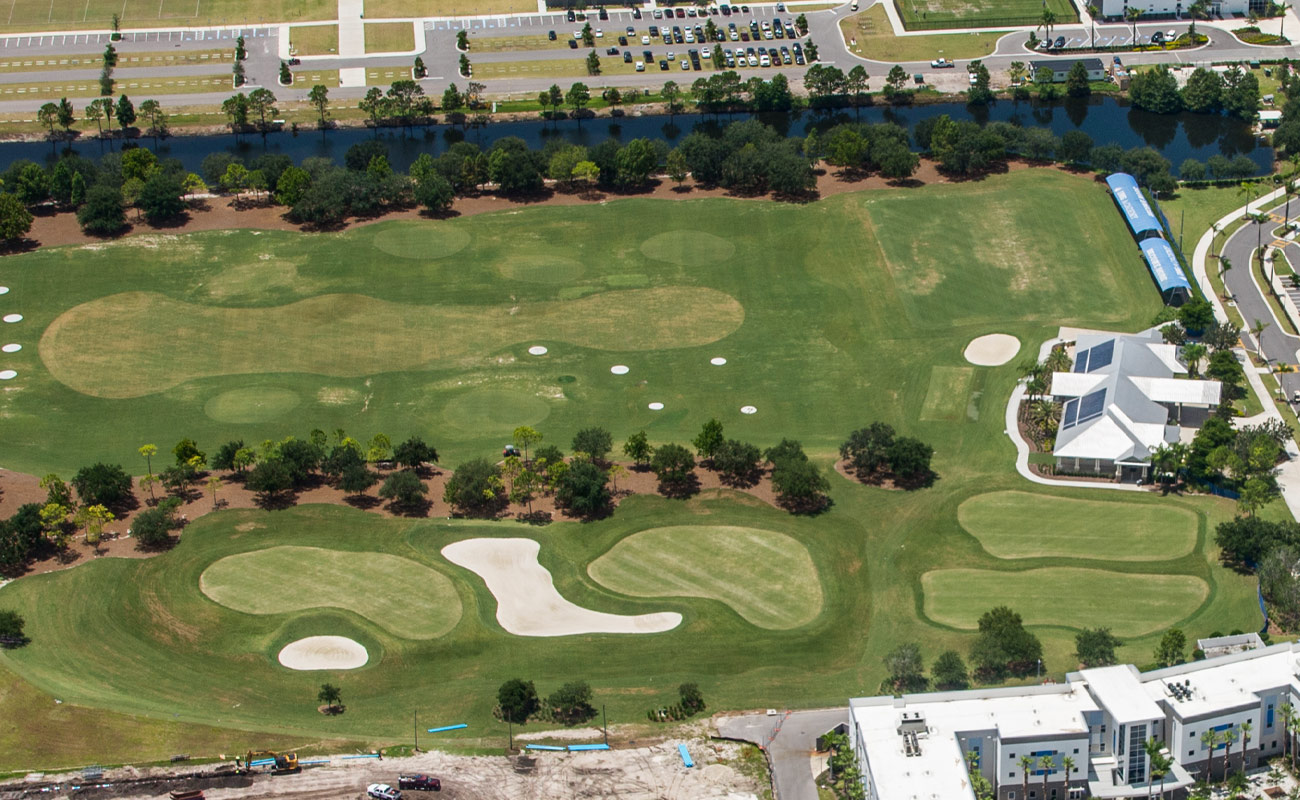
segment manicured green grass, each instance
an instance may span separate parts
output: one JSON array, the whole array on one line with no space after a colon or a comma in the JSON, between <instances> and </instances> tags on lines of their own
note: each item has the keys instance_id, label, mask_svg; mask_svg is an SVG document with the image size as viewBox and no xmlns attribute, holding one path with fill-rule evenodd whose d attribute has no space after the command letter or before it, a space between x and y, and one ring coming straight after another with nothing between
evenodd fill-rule
<instances>
[{"instance_id":1,"label":"manicured green grass","mask_svg":"<svg viewBox=\"0 0 1300 800\"><path fill-rule=\"evenodd\" d=\"M407 22L396 22L394 23L368 23L364 24L365 46L365 53L406 52L414 49L414 24Z\"/></svg>"},{"instance_id":2,"label":"manicured green grass","mask_svg":"<svg viewBox=\"0 0 1300 800\"><path fill-rule=\"evenodd\" d=\"M15 0L0 21L0 32L56 30L95 28L109 29L114 13L119 15L123 29L166 26L259 25L270 23L330 19L337 17L337 4L328 0L272 0L251 4L244 0L174 0L124 0Z\"/></svg>"},{"instance_id":3,"label":"manicured green grass","mask_svg":"<svg viewBox=\"0 0 1300 800\"><path fill-rule=\"evenodd\" d=\"M233 77L229 72L213 74L178 77L161 76L150 78L117 79L115 85L118 92L129 92L133 94L140 90L152 91L160 94L175 95L226 91L233 89ZM9 82L0 77L0 98L12 100L32 97L55 98L65 97L74 98L99 97L100 89L97 79L91 79ZM220 64L213 64L214 71L219 68Z\"/></svg>"},{"instance_id":4,"label":"manicured green grass","mask_svg":"<svg viewBox=\"0 0 1300 800\"><path fill-rule=\"evenodd\" d=\"M328 24L324 25L296 26L290 27L290 47L293 54L301 56L320 55L329 55L338 53L339 37L339 29L337 24Z\"/></svg>"},{"instance_id":5,"label":"manicured green grass","mask_svg":"<svg viewBox=\"0 0 1300 800\"><path fill-rule=\"evenodd\" d=\"M721 601L758 627L773 629L793 629L811 622L822 609L822 592L817 572L807 551L796 539L774 531L728 526L701 526L685 525L644 531L627 538L591 564L588 574L604 587L636 597L704 597Z\"/></svg>"},{"instance_id":6,"label":"manicured green grass","mask_svg":"<svg viewBox=\"0 0 1300 800\"><path fill-rule=\"evenodd\" d=\"M1070 625L1082 617L1093 620L1095 625L1109 627L1116 636L1128 637L1152 634L1191 616L1208 596L1210 587L1198 577L1185 575L1134 574L1067 567L1051 567L1020 572L964 568L937 570L922 575L926 614L935 621L967 629L975 629L980 615L993 605L1007 605L1022 615L1027 625Z\"/></svg>"},{"instance_id":7,"label":"manicured green grass","mask_svg":"<svg viewBox=\"0 0 1300 800\"><path fill-rule=\"evenodd\" d=\"M1235 209L1245 205L1248 199L1238 186L1223 186L1193 187L1181 186L1175 198L1159 200L1161 207L1168 218L1175 238L1181 236L1183 249L1190 258L1200 237L1221 218ZM1226 237L1218 235L1213 252L1217 253ZM1258 195L1257 191L1250 195L1250 199ZM1215 268L1212 261L1208 267Z\"/></svg>"},{"instance_id":8,"label":"manicured green grass","mask_svg":"<svg viewBox=\"0 0 1300 800\"><path fill-rule=\"evenodd\" d=\"M536 3L528 0L367 0L365 7L366 17L370 19L389 18L401 18L435 16L454 16L515 13L535 13L537 8Z\"/></svg>"},{"instance_id":9,"label":"manicured green grass","mask_svg":"<svg viewBox=\"0 0 1300 800\"><path fill-rule=\"evenodd\" d=\"M964 502L958 509L958 520L990 554L1003 559L1058 557L1127 561L1161 561L1181 557L1191 552L1196 544L1199 521L1195 514L1186 509L1155 505L1135 506L1129 503L1065 498L1045 498L1020 490L977 495ZM1044 525L1025 524L1031 518L1049 521Z\"/></svg>"},{"instance_id":10,"label":"manicured green grass","mask_svg":"<svg viewBox=\"0 0 1300 800\"><path fill-rule=\"evenodd\" d=\"M1126 641L1119 658L1145 662L1163 623L1175 618L1191 637L1260 624L1253 579L1219 567L1210 539L1214 524L1233 515L1231 501L1040 487L1018 477L1002 420L1018 367L973 368L960 355L971 338L998 331L1014 335L1030 350L1065 325L1136 330L1146 325L1161 305L1102 186L1046 167L955 184L839 195L803 205L717 199L682 201L632 199L579 207L548 206L434 222L384 223L333 235L243 231L157 236L8 256L5 303L26 317L5 334L25 347L5 362L19 373L0 397L0 447L8 468L65 474L100 459L143 472L138 446L193 437L210 453L231 437L250 443L342 427L353 437L422 435L449 466L497 453L518 424L532 424L564 449L583 426L604 425L617 444L644 427L653 443L688 442L711 416L725 424L725 435L767 447L786 437L800 440L829 476L833 505L817 517L792 516L746 495L710 492L690 501L631 496L606 520L545 526L450 521L439 497L427 521L394 520L341 507L219 512L191 523L175 550L148 560L100 559L66 571L21 579L0 589L0 605L27 616L30 646L0 653L0 664L62 700L167 720L281 733L289 746L327 736L382 742L408 737L411 714L471 726L447 742L462 747L500 746L504 732L492 715L496 686L512 676L533 680L543 694L576 677L590 681L612 724L643 721L647 707L674 701L679 683L698 682L711 709L834 705L880 684L883 655L902 642L920 642L927 663L946 648L968 649L971 632L927 619L922 575L939 570L981 570L999 579L939 599L974 616L1007 598L1003 586L1034 598L1023 568L1088 569L1093 582L1141 597L1156 591L1140 574L1210 588L1206 601L1153 610L1144 628L1094 606L1057 603L1049 624L1039 625L1049 675L1071 670L1074 630L1099 625L1150 632ZM464 613L453 629L432 640L393 635L391 612L374 618L330 607L250 615L212 602L199 588L200 576L222 558L276 546L397 556L449 577ZM962 529L957 509L974 495L1009 491L1129 505L1141 520L1150 508L1178 508L1202 518L1193 552L1140 563L1060 558L1049 563L999 560ZM679 611L684 623L672 632L642 636L515 637L500 630L487 587L440 557L447 543L479 536L533 536L562 596L589 609L622 614ZM691 559L718 558L716 597L635 597L591 579L591 564L637 533L686 526L700 529ZM938 483L915 494L867 487L828 471L834 452L847 433L875 419L934 445ZM821 589L820 614L757 591L769 569L702 548L713 525L780 532L806 549ZM274 657L290 640L325 634L350 636L373 656L364 669L329 676L343 691L347 714L326 718L315 711L321 675L283 670ZM785 630L756 626L746 615L805 621ZM0 719L22 719L23 705L0 695ZM0 769L20 766L0 740ZM105 737L124 722L100 722Z\"/></svg>"},{"instance_id":11,"label":"manicured green grass","mask_svg":"<svg viewBox=\"0 0 1300 800\"><path fill-rule=\"evenodd\" d=\"M947 22L952 27L965 27L972 24L995 25L1025 24L1034 25L1040 21L1044 7L1054 11L1058 25L1077 21L1079 17L1073 5L1067 0L1048 0L1046 6L1038 0L897 0L905 27L913 21L935 24Z\"/></svg>"},{"instance_id":12,"label":"manicured green grass","mask_svg":"<svg viewBox=\"0 0 1300 800\"><path fill-rule=\"evenodd\" d=\"M1005 35L1006 31L975 31L968 33L919 36L895 36L883 6L877 4L858 14L841 19L839 25L846 45L855 55L876 60L902 62L932 60L941 57L952 59L980 58L994 53L998 39Z\"/></svg>"},{"instance_id":13,"label":"manicured green grass","mask_svg":"<svg viewBox=\"0 0 1300 800\"><path fill-rule=\"evenodd\" d=\"M317 608L337 608L350 611L377 624L397 636L414 639L435 638L453 629L461 616L461 604L449 577L409 560L381 553L349 552L310 547L278 546L224 557L207 568L200 577L200 588L211 600L237 611L260 615L279 614Z\"/></svg>"}]
</instances>

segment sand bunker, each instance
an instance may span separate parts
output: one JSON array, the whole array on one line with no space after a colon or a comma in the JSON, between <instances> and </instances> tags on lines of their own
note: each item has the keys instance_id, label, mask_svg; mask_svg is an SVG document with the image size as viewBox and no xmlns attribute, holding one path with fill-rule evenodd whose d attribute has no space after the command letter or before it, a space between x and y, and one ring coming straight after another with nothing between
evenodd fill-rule
<instances>
[{"instance_id":1,"label":"sand bunker","mask_svg":"<svg viewBox=\"0 0 1300 800\"><path fill-rule=\"evenodd\" d=\"M492 539L477 538L452 543L441 550L442 555L450 561L479 575L498 602L496 619L503 628L514 635L545 637L599 633L653 633L671 630L681 623L682 615L672 612L627 616L597 612L574 604L562 597L554 586L551 574L537 560L540 544L533 539L517 538Z\"/></svg>"},{"instance_id":2,"label":"sand bunker","mask_svg":"<svg viewBox=\"0 0 1300 800\"><path fill-rule=\"evenodd\" d=\"M337 670L354 669L364 666L368 661L368 653L362 645L350 638L338 636L312 636L288 644L279 652L278 659L280 664L290 669L303 671L314 670Z\"/></svg>"},{"instance_id":3,"label":"sand bunker","mask_svg":"<svg viewBox=\"0 0 1300 800\"><path fill-rule=\"evenodd\" d=\"M22 348L21 344L14 343L10 343L3 346L0 350L6 353L11 353L20 351Z\"/></svg>"},{"instance_id":4,"label":"sand bunker","mask_svg":"<svg viewBox=\"0 0 1300 800\"><path fill-rule=\"evenodd\" d=\"M980 366L997 366L1005 364L1015 357L1020 348L1020 342L1013 336L1005 334L989 334L977 338L971 341L964 351L964 356L970 363Z\"/></svg>"}]
</instances>

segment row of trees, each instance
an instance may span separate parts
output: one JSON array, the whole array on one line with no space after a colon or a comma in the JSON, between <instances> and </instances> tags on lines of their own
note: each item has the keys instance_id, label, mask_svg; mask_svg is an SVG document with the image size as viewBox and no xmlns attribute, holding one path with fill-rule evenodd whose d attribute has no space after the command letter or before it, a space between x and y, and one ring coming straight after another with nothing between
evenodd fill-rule
<instances>
[{"instance_id":1,"label":"row of trees","mask_svg":"<svg viewBox=\"0 0 1300 800\"><path fill-rule=\"evenodd\" d=\"M1233 65L1222 73L1203 67L1195 69L1181 91L1175 77L1166 65L1158 65L1152 69L1134 74L1130 83L1129 98L1136 107L1162 114L1170 114L1185 110L1201 113L1225 113L1247 120L1253 120L1258 112L1261 96L1258 80L1252 71Z\"/></svg>"},{"instance_id":2,"label":"row of trees","mask_svg":"<svg viewBox=\"0 0 1300 800\"><path fill-rule=\"evenodd\" d=\"M534 682L516 678L507 681L499 687L497 695L497 713L503 720L516 724L523 724L537 716L567 725L579 724L593 718L597 713L592 703L593 695L589 684L584 681L574 681L564 684L549 695L544 708L537 692Z\"/></svg>"},{"instance_id":3,"label":"row of trees","mask_svg":"<svg viewBox=\"0 0 1300 800\"><path fill-rule=\"evenodd\" d=\"M923 691L929 688L940 690L956 690L968 688L973 678L983 682L997 682L1010 675L1022 677L1041 669L1042 645L1036 636L1025 629L1021 615L1005 606L998 606L984 613L978 621L978 634L968 653L973 670L969 669L961 654L954 650L946 650L933 663L927 678L920 647L912 642L901 644L883 658L886 676L880 690L897 694Z\"/></svg>"},{"instance_id":4,"label":"row of trees","mask_svg":"<svg viewBox=\"0 0 1300 800\"><path fill-rule=\"evenodd\" d=\"M900 488L914 489L931 485L938 476L930 467L934 448L912 437L897 436L893 428L885 423L875 422L864 428L854 431L840 447L840 456L860 481L877 484L888 480Z\"/></svg>"}]
</instances>

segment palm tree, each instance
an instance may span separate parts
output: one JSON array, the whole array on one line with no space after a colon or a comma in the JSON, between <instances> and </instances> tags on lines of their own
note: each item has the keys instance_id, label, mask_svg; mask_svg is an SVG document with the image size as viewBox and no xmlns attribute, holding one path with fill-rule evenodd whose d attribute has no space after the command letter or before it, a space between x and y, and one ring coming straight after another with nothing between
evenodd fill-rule
<instances>
[{"instance_id":1,"label":"palm tree","mask_svg":"<svg viewBox=\"0 0 1300 800\"><path fill-rule=\"evenodd\" d=\"M1256 352L1262 352L1262 335L1264 331L1272 322L1263 321L1257 318L1251 328L1252 333L1256 341Z\"/></svg>"},{"instance_id":2,"label":"palm tree","mask_svg":"<svg viewBox=\"0 0 1300 800\"><path fill-rule=\"evenodd\" d=\"M1252 180L1242 181L1239 186L1238 195L1245 195L1247 199L1246 206L1247 215L1249 215L1249 205L1253 197L1254 192L1258 185L1258 181Z\"/></svg>"},{"instance_id":3,"label":"palm tree","mask_svg":"<svg viewBox=\"0 0 1300 800\"><path fill-rule=\"evenodd\" d=\"M1069 798L1071 785L1071 777L1075 768L1075 761L1069 755L1063 757L1062 764L1065 774L1065 795Z\"/></svg>"},{"instance_id":4,"label":"palm tree","mask_svg":"<svg viewBox=\"0 0 1300 800\"><path fill-rule=\"evenodd\" d=\"M1223 732L1223 739L1225 743L1225 749L1222 767L1222 774L1226 780L1230 763L1230 754L1233 743L1237 741L1239 735L1234 728L1230 727Z\"/></svg>"},{"instance_id":5,"label":"palm tree","mask_svg":"<svg viewBox=\"0 0 1300 800\"><path fill-rule=\"evenodd\" d=\"M1143 12L1141 8L1129 7L1125 9L1124 15L1126 20L1132 23L1132 38L1134 46L1137 45L1136 22Z\"/></svg>"},{"instance_id":6,"label":"palm tree","mask_svg":"<svg viewBox=\"0 0 1300 800\"><path fill-rule=\"evenodd\" d=\"M1253 724L1249 720L1245 720L1240 725L1242 741L1242 762L1241 769L1243 773L1246 768L1246 763Z\"/></svg>"},{"instance_id":7,"label":"palm tree","mask_svg":"<svg viewBox=\"0 0 1300 800\"><path fill-rule=\"evenodd\" d=\"M1255 254L1258 258L1260 267L1262 272L1264 254L1262 246L1262 234L1265 223L1269 222L1271 218L1267 213L1258 212L1247 214L1248 218L1255 224L1257 233L1257 246ZM1272 274L1272 269L1268 277L1271 290Z\"/></svg>"},{"instance_id":8,"label":"palm tree","mask_svg":"<svg viewBox=\"0 0 1300 800\"><path fill-rule=\"evenodd\" d=\"M1231 293L1227 289L1225 277L1226 272L1230 270L1233 266L1231 260L1221 256L1218 261L1219 267L1219 274L1220 280L1224 288L1224 298L1227 299L1231 297Z\"/></svg>"},{"instance_id":9,"label":"palm tree","mask_svg":"<svg viewBox=\"0 0 1300 800\"><path fill-rule=\"evenodd\" d=\"M1217 222L1211 224L1212 232L1211 244L1209 257L1215 257L1214 248L1218 236L1222 231L1221 227Z\"/></svg>"},{"instance_id":10,"label":"palm tree","mask_svg":"<svg viewBox=\"0 0 1300 800\"><path fill-rule=\"evenodd\" d=\"M1070 370L1072 366L1072 362L1064 346L1058 346L1053 348L1044 362L1045 367L1050 371L1055 372L1066 372Z\"/></svg>"},{"instance_id":11,"label":"palm tree","mask_svg":"<svg viewBox=\"0 0 1300 800\"><path fill-rule=\"evenodd\" d=\"M1286 203L1284 213L1284 231L1289 228L1290 223L1289 204L1292 197L1300 193L1300 188L1295 180L1289 180L1284 183L1283 188L1286 199Z\"/></svg>"},{"instance_id":12,"label":"palm tree","mask_svg":"<svg viewBox=\"0 0 1300 800\"><path fill-rule=\"evenodd\" d=\"M1029 773L1035 763L1035 758L1026 755L1019 758L1019 765L1022 770L1022 797L1028 798L1028 785Z\"/></svg>"},{"instance_id":13,"label":"palm tree","mask_svg":"<svg viewBox=\"0 0 1300 800\"><path fill-rule=\"evenodd\" d=\"M1144 741L1144 748L1148 761L1148 798L1152 797L1152 792L1154 787L1153 780L1155 776L1155 771L1161 756L1162 743L1152 737Z\"/></svg>"},{"instance_id":14,"label":"palm tree","mask_svg":"<svg viewBox=\"0 0 1300 800\"><path fill-rule=\"evenodd\" d=\"M1182 353L1188 368L1189 377L1194 378L1199 375L1200 365L1201 361L1205 356L1207 352L1205 345L1197 343L1192 343L1184 345Z\"/></svg>"},{"instance_id":15,"label":"palm tree","mask_svg":"<svg viewBox=\"0 0 1300 800\"><path fill-rule=\"evenodd\" d=\"M1086 7L1086 10L1090 18L1091 26L1090 49L1095 49L1095 17L1100 11L1099 7L1093 3L1089 2Z\"/></svg>"},{"instance_id":16,"label":"palm tree","mask_svg":"<svg viewBox=\"0 0 1300 800\"><path fill-rule=\"evenodd\" d=\"M1046 800L1048 793L1048 786L1050 777L1054 770L1055 764L1054 756L1050 755L1044 755L1039 758L1038 765L1043 775L1043 798Z\"/></svg>"},{"instance_id":17,"label":"palm tree","mask_svg":"<svg viewBox=\"0 0 1300 800\"><path fill-rule=\"evenodd\" d=\"M1157 777L1160 781L1159 797L1164 800L1164 792L1163 787L1167 776L1172 768L1173 762L1172 758L1161 755L1158 760L1158 764L1152 767L1151 773L1153 781Z\"/></svg>"},{"instance_id":18,"label":"palm tree","mask_svg":"<svg viewBox=\"0 0 1300 800\"><path fill-rule=\"evenodd\" d=\"M1042 13L1040 20L1040 26L1044 28L1046 38L1051 39L1051 30L1056 22L1056 15L1051 9L1044 7Z\"/></svg>"},{"instance_id":19,"label":"palm tree","mask_svg":"<svg viewBox=\"0 0 1300 800\"><path fill-rule=\"evenodd\" d=\"M1201 744L1208 749L1207 764L1207 782L1213 781L1213 767L1214 751L1217 747L1220 741L1220 735L1218 731L1211 729L1204 731L1200 737Z\"/></svg>"},{"instance_id":20,"label":"palm tree","mask_svg":"<svg viewBox=\"0 0 1300 800\"><path fill-rule=\"evenodd\" d=\"M1285 17L1286 13L1291 7L1291 3L1280 2L1282 3L1276 3L1275 7L1279 10L1279 39L1283 39L1285 38L1283 34L1284 30Z\"/></svg>"}]
</instances>

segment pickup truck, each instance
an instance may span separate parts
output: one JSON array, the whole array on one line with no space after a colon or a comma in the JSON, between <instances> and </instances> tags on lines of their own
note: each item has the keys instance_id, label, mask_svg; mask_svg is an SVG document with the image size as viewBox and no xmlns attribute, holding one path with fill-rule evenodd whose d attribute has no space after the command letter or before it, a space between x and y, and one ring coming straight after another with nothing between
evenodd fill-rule
<instances>
[{"instance_id":1,"label":"pickup truck","mask_svg":"<svg viewBox=\"0 0 1300 800\"><path fill-rule=\"evenodd\" d=\"M439 779L425 774L404 774L399 776L398 784L400 789L424 791L440 791L441 787Z\"/></svg>"},{"instance_id":2,"label":"pickup truck","mask_svg":"<svg viewBox=\"0 0 1300 800\"><path fill-rule=\"evenodd\" d=\"M939 58L931 62L931 67L936 69L945 68L955 68L955 63L945 58Z\"/></svg>"}]
</instances>

